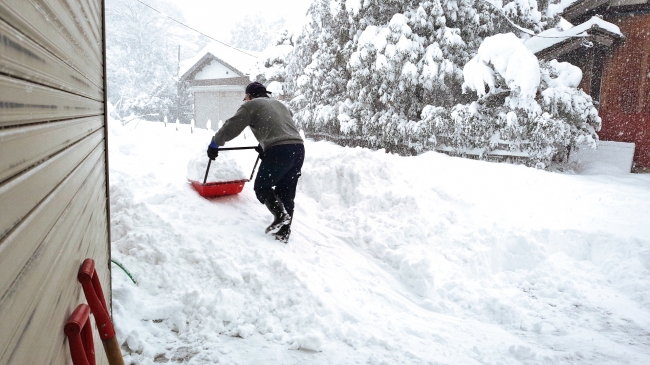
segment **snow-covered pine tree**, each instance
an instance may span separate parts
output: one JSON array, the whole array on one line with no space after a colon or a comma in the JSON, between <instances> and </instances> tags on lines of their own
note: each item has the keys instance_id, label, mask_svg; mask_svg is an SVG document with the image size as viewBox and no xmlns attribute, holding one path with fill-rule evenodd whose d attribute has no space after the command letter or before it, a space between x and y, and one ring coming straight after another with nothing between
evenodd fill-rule
<instances>
[{"instance_id":1,"label":"snow-covered pine tree","mask_svg":"<svg viewBox=\"0 0 650 365\"><path fill-rule=\"evenodd\" d=\"M107 34L107 65L108 99L114 105L113 116L119 119L137 116L158 120L161 115L168 115L172 118L181 117L184 110L178 110L188 107L182 93L179 98L177 79L177 48L180 42L199 42L199 36L174 27L173 22L139 3L125 0L110 0L106 2ZM170 14L180 14L179 8L167 0L154 0L152 5Z\"/></svg>"},{"instance_id":2,"label":"snow-covered pine tree","mask_svg":"<svg viewBox=\"0 0 650 365\"><path fill-rule=\"evenodd\" d=\"M304 90L302 90L305 78L302 77L305 69L312 61L312 56L318 48L317 43L318 34L321 32L320 12L318 6L318 0L314 0L310 6L308 13L311 17L310 21L304 26L301 33L294 38L294 48L291 53L287 56L285 69L287 77L287 81L284 85L285 94L291 96L291 107L295 114L304 109L305 101Z\"/></svg>"},{"instance_id":3,"label":"snow-covered pine tree","mask_svg":"<svg viewBox=\"0 0 650 365\"><path fill-rule=\"evenodd\" d=\"M463 38L476 39L481 28L480 18L471 1L434 1L366 2L360 13L366 20L367 27L355 38L356 44L348 65L351 75L348 85L349 100L340 116L343 132L355 131L366 138L371 146L402 153L412 153L431 148L429 132L418 123L422 109L426 105L450 106L464 99L461 91L462 77L462 67L472 53ZM393 13L387 24L371 25L370 21L383 20L386 13ZM363 127L355 129L346 128L350 125Z\"/></svg>"},{"instance_id":4,"label":"snow-covered pine tree","mask_svg":"<svg viewBox=\"0 0 650 365\"><path fill-rule=\"evenodd\" d=\"M346 68L350 45L350 16L345 7L344 2L324 0L315 1L310 9L312 13L312 27L321 31L312 34L316 37L313 41L316 48L311 57L311 62L307 64L298 79L295 91L301 96L297 101L303 106L296 114L296 118L299 124L308 129L321 134L339 134L339 124L337 118L339 105L345 99L347 82L349 78Z\"/></svg>"},{"instance_id":5,"label":"snow-covered pine tree","mask_svg":"<svg viewBox=\"0 0 650 365\"><path fill-rule=\"evenodd\" d=\"M345 7L345 1L316 0L311 5L308 12L311 18L309 23L305 26L302 33L296 39L294 52L288 57L287 73L289 82L285 86L285 93L293 97L290 104L295 113L298 124L312 133L339 135L338 109L346 95L346 85L349 79L347 64L352 47L351 38L360 23L353 16L356 12L349 12Z\"/></svg>"},{"instance_id":6,"label":"snow-covered pine tree","mask_svg":"<svg viewBox=\"0 0 650 365\"><path fill-rule=\"evenodd\" d=\"M531 32L538 32L554 24L555 18L547 18L546 11L550 1L520 0L383 0L343 1L314 0L309 10L311 21L296 39L294 51L289 55L287 65L287 92L294 97L290 103L299 126L312 136L320 135L344 144L370 146L404 154L418 153L442 145L452 146L457 150L496 148L504 138L512 150L529 152L558 149L562 139L553 131L555 119L538 119L538 129L522 128L517 121L524 117L532 120L561 98L548 95L546 104L521 96L497 79L490 95L472 103L472 95L462 93L463 69L474 56L485 38L501 33L513 32L520 37L528 37ZM575 128L590 136L589 128L576 119ZM535 113L523 106L536 104ZM528 148L537 142L537 149ZM492 119L499 123L485 123ZM558 138L544 138L552 134ZM525 140L525 146L516 144Z\"/></svg>"},{"instance_id":7,"label":"snow-covered pine tree","mask_svg":"<svg viewBox=\"0 0 650 365\"><path fill-rule=\"evenodd\" d=\"M288 55L294 50L293 35L289 30L285 29L276 39L273 46L268 48L263 51L259 60L258 61L258 73L255 79L256 81L266 85L268 89L269 83L276 82L284 84L287 79L287 72L286 68ZM274 97L276 96L275 91L274 92Z\"/></svg>"},{"instance_id":8,"label":"snow-covered pine tree","mask_svg":"<svg viewBox=\"0 0 650 365\"><path fill-rule=\"evenodd\" d=\"M537 0L514 0L507 3L503 6L503 12L508 19L520 27L533 31L534 33L538 33L543 30L542 14L538 9L538 5Z\"/></svg>"}]
</instances>

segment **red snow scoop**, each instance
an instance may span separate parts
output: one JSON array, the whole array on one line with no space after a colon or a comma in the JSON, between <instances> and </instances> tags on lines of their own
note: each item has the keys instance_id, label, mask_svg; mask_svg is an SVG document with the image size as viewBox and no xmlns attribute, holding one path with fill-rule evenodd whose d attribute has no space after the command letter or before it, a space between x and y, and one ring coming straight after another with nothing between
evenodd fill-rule
<instances>
[{"instance_id":1,"label":"red snow scoop","mask_svg":"<svg viewBox=\"0 0 650 365\"><path fill-rule=\"evenodd\" d=\"M212 160L209 160L206 171L203 183L197 182L199 181L188 180L201 197L210 197L237 194L241 192L246 182L251 181L260 158L258 157L253 168L250 178L248 179L218 182L206 182ZM241 147L219 148L219 152L223 151L234 150L254 149L257 147L254 146L250 147Z\"/></svg>"}]
</instances>

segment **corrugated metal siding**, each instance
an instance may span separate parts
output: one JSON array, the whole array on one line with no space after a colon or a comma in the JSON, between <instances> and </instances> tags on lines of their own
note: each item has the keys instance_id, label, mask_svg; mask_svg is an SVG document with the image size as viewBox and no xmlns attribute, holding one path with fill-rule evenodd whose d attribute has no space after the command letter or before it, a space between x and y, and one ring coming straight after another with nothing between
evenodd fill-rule
<instances>
[{"instance_id":1,"label":"corrugated metal siding","mask_svg":"<svg viewBox=\"0 0 650 365\"><path fill-rule=\"evenodd\" d=\"M99 89L103 88L102 38L92 38L92 35L83 31L85 18L74 16L74 12L67 10L71 7L77 9L85 3L92 4L97 7L97 11L101 11L101 1L65 0L1 0L0 5L0 12L3 20L46 49L54 56L65 62L82 75L81 79L87 79ZM95 19L92 15L89 20Z\"/></svg>"},{"instance_id":2,"label":"corrugated metal siding","mask_svg":"<svg viewBox=\"0 0 650 365\"><path fill-rule=\"evenodd\" d=\"M0 20L0 72L12 75L41 84L57 88L103 102L102 87L93 84L88 80L81 78L78 72L32 40L27 38L17 30L4 21Z\"/></svg>"},{"instance_id":3,"label":"corrugated metal siding","mask_svg":"<svg viewBox=\"0 0 650 365\"><path fill-rule=\"evenodd\" d=\"M76 277L80 265L86 257L94 258L106 299L110 301L110 247L109 243L105 109L103 0L0 0L0 324L0 364L71 364L67 341L63 332L63 325L77 305L86 301ZM107 363L101 342L95 330L95 345L98 365Z\"/></svg>"}]
</instances>

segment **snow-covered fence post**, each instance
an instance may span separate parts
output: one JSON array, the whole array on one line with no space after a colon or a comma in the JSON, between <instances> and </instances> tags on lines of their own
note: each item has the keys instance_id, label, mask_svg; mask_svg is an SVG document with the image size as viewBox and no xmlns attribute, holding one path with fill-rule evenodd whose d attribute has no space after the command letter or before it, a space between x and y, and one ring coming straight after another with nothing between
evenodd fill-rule
<instances>
[{"instance_id":1,"label":"snow-covered fence post","mask_svg":"<svg viewBox=\"0 0 650 365\"><path fill-rule=\"evenodd\" d=\"M164 117L163 123L164 121L164 126L167 127L168 121L168 119L166 115Z\"/></svg>"},{"instance_id":2,"label":"snow-covered fence post","mask_svg":"<svg viewBox=\"0 0 650 365\"><path fill-rule=\"evenodd\" d=\"M211 121L209 118L208 121L206 123L206 129L209 131L211 131Z\"/></svg>"},{"instance_id":3,"label":"snow-covered fence post","mask_svg":"<svg viewBox=\"0 0 650 365\"><path fill-rule=\"evenodd\" d=\"M177 118L175 123L176 125L176 131L179 131L179 121Z\"/></svg>"},{"instance_id":4,"label":"snow-covered fence post","mask_svg":"<svg viewBox=\"0 0 650 365\"><path fill-rule=\"evenodd\" d=\"M190 126L190 130L192 134L194 131L195 123L194 119L191 119Z\"/></svg>"}]
</instances>

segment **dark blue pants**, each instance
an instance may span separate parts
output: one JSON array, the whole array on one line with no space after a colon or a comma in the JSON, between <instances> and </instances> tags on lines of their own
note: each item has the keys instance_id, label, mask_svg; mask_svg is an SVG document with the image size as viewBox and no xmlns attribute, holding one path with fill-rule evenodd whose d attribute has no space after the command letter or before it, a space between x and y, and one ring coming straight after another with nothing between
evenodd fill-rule
<instances>
[{"instance_id":1,"label":"dark blue pants","mask_svg":"<svg viewBox=\"0 0 650 365\"><path fill-rule=\"evenodd\" d=\"M286 144L271 147L264 151L263 156L254 184L254 189L257 198L262 204L268 199L274 199L274 193L280 200L288 211L293 211L294 207L294 201L298 179L300 177L305 155L304 144Z\"/></svg>"}]
</instances>

